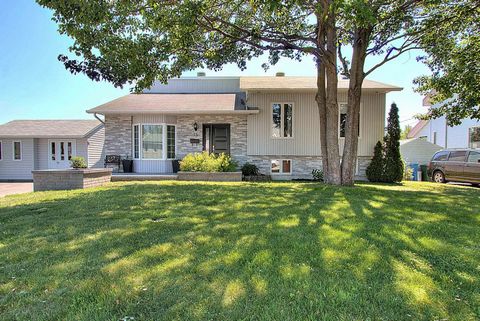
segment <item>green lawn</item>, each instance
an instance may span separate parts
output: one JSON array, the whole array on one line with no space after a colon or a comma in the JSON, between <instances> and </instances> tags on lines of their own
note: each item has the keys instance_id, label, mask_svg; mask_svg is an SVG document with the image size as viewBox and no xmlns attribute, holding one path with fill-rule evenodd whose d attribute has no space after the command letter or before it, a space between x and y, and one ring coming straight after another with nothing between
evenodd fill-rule
<instances>
[{"instance_id":1,"label":"green lawn","mask_svg":"<svg viewBox=\"0 0 480 321\"><path fill-rule=\"evenodd\" d=\"M421 320L474 320L480 317L480 189L423 183L407 183L403 185L360 184L353 188L340 188L310 183L227 183L145 182L141 183L116 183L104 188L79 191L33 193L0 199L0 320Z\"/></svg>"}]
</instances>

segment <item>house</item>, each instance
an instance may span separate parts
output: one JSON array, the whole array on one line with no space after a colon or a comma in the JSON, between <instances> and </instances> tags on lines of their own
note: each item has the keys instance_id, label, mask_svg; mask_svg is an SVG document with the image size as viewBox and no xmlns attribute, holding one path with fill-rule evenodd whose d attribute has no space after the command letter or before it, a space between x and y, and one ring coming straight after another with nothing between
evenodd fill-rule
<instances>
[{"instance_id":1,"label":"house","mask_svg":"<svg viewBox=\"0 0 480 321\"><path fill-rule=\"evenodd\" d=\"M452 126L448 126L446 119L444 116L436 119L426 120L421 120L412 128L407 137L408 138L423 138L429 142L440 146L444 148L480 148L480 122L477 120L467 118L462 120L461 125ZM423 102L423 106L427 108L431 107L430 101L428 95ZM435 104L432 107L435 108Z\"/></svg>"},{"instance_id":2,"label":"house","mask_svg":"<svg viewBox=\"0 0 480 321\"><path fill-rule=\"evenodd\" d=\"M431 159L434 154L438 151L442 149L442 147L434 144L424 139L420 138L414 138L410 139L400 140L400 152L403 159L407 164L413 164L426 165Z\"/></svg>"},{"instance_id":3,"label":"house","mask_svg":"<svg viewBox=\"0 0 480 321\"><path fill-rule=\"evenodd\" d=\"M99 120L16 120L0 125L0 180L32 180L32 170L70 168L69 159L74 156L83 156L90 167L103 167L104 154L103 150L104 140L104 126Z\"/></svg>"},{"instance_id":4,"label":"house","mask_svg":"<svg viewBox=\"0 0 480 321\"><path fill-rule=\"evenodd\" d=\"M119 155L133 158L135 173L168 173L172 171L172 159L180 159L189 153L204 151L228 153L241 165L247 162L257 165L262 173L271 174L274 179L311 178L311 171L322 167L321 161L319 115L315 99L316 77L287 77L282 73L269 77L207 77L201 73L196 77L171 79L167 84L156 83L149 89L139 94L130 94L91 109L87 113L104 115L105 125L105 150L107 155ZM372 157L375 143L384 137L386 93L401 90L401 88L365 79L361 104L357 172L358 177L364 177L366 168ZM339 138L343 149L344 124L346 109L348 80L340 79L339 84Z\"/></svg>"}]
</instances>

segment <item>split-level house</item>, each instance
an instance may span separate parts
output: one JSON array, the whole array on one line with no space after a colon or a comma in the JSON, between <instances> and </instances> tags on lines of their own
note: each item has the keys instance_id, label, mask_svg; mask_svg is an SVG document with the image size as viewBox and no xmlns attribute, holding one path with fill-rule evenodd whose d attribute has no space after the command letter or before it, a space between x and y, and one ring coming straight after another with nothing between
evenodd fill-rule
<instances>
[{"instance_id":1,"label":"split-level house","mask_svg":"<svg viewBox=\"0 0 480 321\"><path fill-rule=\"evenodd\" d=\"M166 84L157 83L140 94L130 94L88 110L88 113L103 115L105 124L105 154L133 158L135 173L172 173L172 160L180 159L189 153L205 151L229 154L240 166L247 162L257 165L261 173L270 174L274 179L311 178L312 169L322 169L321 158L319 116L315 99L316 77L287 77L281 74L271 77L206 77L201 74L197 77L172 79ZM357 172L359 178L364 177L366 168L372 157L374 146L384 136L386 97L387 92L402 90L401 88L365 79L361 103ZM339 80L338 106L339 110L339 138L342 152L345 126L348 80Z\"/></svg>"}]
</instances>

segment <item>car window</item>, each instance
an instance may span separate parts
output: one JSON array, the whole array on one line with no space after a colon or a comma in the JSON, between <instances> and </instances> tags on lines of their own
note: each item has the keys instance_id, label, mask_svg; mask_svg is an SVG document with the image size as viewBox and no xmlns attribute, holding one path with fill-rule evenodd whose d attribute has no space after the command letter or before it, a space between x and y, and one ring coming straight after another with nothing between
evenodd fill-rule
<instances>
[{"instance_id":1,"label":"car window","mask_svg":"<svg viewBox=\"0 0 480 321\"><path fill-rule=\"evenodd\" d=\"M468 160L466 160L470 163L480 163L480 152L470 152L468 158Z\"/></svg>"},{"instance_id":2,"label":"car window","mask_svg":"<svg viewBox=\"0 0 480 321\"><path fill-rule=\"evenodd\" d=\"M443 151L436 153L433 158L433 161L446 161L448 158L449 152L447 151Z\"/></svg>"},{"instance_id":3,"label":"car window","mask_svg":"<svg viewBox=\"0 0 480 321\"><path fill-rule=\"evenodd\" d=\"M450 155L448 159L450 161L456 161L463 162L465 161L466 151L453 151L449 153L451 154Z\"/></svg>"}]
</instances>

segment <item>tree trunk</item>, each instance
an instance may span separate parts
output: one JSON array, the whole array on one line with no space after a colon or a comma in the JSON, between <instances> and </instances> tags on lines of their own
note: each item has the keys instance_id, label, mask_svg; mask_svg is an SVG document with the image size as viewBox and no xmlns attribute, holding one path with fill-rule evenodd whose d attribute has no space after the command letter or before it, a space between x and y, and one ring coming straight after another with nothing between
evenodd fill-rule
<instances>
[{"instance_id":1,"label":"tree trunk","mask_svg":"<svg viewBox=\"0 0 480 321\"><path fill-rule=\"evenodd\" d=\"M358 29L355 34L350 75L348 94L348 103L345 130L345 138L341 169L342 181L342 185L353 185L354 183L358 146L359 121L360 113L360 106L362 90L362 86L364 78L364 65L366 56L366 52L368 44L369 31L365 29Z\"/></svg>"},{"instance_id":2,"label":"tree trunk","mask_svg":"<svg viewBox=\"0 0 480 321\"><path fill-rule=\"evenodd\" d=\"M328 12L328 16L326 22L326 44L325 65L327 89L326 90L326 129L326 155L322 154L322 157L327 157L329 174L328 172L329 179L328 183L335 185L340 185L342 182L341 176L340 157L339 151L338 124L339 111L338 104L338 87L337 64L337 32L335 24L335 14L333 10Z\"/></svg>"},{"instance_id":3,"label":"tree trunk","mask_svg":"<svg viewBox=\"0 0 480 321\"><path fill-rule=\"evenodd\" d=\"M330 172L328 164L328 159L329 158L325 157L327 151L326 130L326 97L325 66L321 60L317 58L317 89L316 100L319 113L320 135L321 148L322 158L322 169L324 173L324 183L330 183Z\"/></svg>"}]
</instances>

